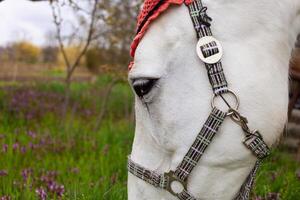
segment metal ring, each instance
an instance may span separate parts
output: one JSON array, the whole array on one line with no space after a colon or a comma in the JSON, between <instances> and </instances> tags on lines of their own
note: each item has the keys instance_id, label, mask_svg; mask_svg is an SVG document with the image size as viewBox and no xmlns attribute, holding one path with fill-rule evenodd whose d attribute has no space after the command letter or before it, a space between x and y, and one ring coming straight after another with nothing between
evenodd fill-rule
<instances>
[{"instance_id":1,"label":"metal ring","mask_svg":"<svg viewBox=\"0 0 300 200\"><path fill-rule=\"evenodd\" d=\"M235 99L235 103L236 103L234 107L232 107L230 104L229 110L233 108L235 110L238 110L239 108L240 102L238 96L231 90L229 90L225 93L222 94L231 94L234 98ZM215 94L213 97L211 104L212 108L215 108L216 107L215 102L218 96L219 97L221 94ZM227 115L233 114L231 113L227 113Z\"/></svg>"}]
</instances>

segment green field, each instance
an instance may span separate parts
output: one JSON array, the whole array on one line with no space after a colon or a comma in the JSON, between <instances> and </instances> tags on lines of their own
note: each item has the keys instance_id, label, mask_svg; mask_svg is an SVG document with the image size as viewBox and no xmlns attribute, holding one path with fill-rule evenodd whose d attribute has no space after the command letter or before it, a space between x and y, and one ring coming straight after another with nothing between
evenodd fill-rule
<instances>
[{"instance_id":1,"label":"green field","mask_svg":"<svg viewBox=\"0 0 300 200\"><path fill-rule=\"evenodd\" d=\"M101 124L99 124L99 115L105 95L107 86L110 81L110 77L102 77L95 84L79 83L74 83L72 87L72 95L67 115L63 115L63 106L64 88L61 83L37 84L24 85L20 84L7 85L1 82L0 99L0 200L15 199L21 200L40 199L65 199L76 200L93 199L98 200L107 199L116 200L127 199L126 186L126 158L130 151L133 135L134 126L132 120L132 102L133 98L130 89L125 82L115 86L109 99L105 116ZM253 199L259 200L266 199L272 199L295 200L300 199L300 180L299 163L293 161L293 157L287 153L277 150L263 166L258 177L257 185Z\"/></svg>"}]
</instances>

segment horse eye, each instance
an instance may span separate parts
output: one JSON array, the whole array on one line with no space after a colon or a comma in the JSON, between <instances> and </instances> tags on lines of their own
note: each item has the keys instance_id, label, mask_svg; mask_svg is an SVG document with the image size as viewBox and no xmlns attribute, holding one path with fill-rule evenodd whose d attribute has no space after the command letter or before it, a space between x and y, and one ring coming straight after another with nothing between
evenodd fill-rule
<instances>
[{"instance_id":1,"label":"horse eye","mask_svg":"<svg viewBox=\"0 0 300 200\"><path fill-rule=\"evenodd\" d=\"M159 79L153 79L143 78L139 78L141 79L136 79L132 81L132 85L135 92L139 97L142 97L148 94L151 90L157 81Z\"/></svg>"}]
</instances>

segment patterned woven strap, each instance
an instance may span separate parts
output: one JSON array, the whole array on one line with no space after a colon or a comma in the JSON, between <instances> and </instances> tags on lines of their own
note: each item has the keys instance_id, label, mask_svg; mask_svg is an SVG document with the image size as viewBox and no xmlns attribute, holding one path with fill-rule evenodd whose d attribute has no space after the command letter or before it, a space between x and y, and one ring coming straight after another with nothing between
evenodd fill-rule
<instances>
[{"instance_id":1,"label":"patterned woven strap","mask_svg":"<svg viewBox=\"0 0 300 200\"><path fill-rule=\"evenodd\" d=\"M128 171L135 176L148 183L158 188L165 189L166 191L169 185L170 187L171 181L170 183L169 177L164 174L160 174L154 171L147 169L132 161L129 155L128 160ZM189 193L185 188L182 192L176 195L180 200L197 200L194 196Z\"/></svg>"},{"instance_id":2,"label":"patterned woven strap","mask_svg":"<svg viewBox=\"0 0 300 200\"><path fill-rule=\"evenodd\" d=\"M192 4L187 5L189 9L190 15L196 31L198 39L207 36L212 36L212 33L210 28L210 24L212 20L206 13L207 8L203 6L201 0L196 0L191 3ZM219 94L226 93L228 90L228 84L225 77L222 66L222 64L220 61L214 64L205 64L208 74L209 80L212 86L213 90L215 94ZM206 46L202 47L202 52L206 55L212 55L218 51L214 48L210 49L210 52L204 51L203 50L208 47Z\"/></svg>"},{"instance_id":3,"label":"patterned woven strap","mask_svg":"<svg viewBox=\"0 0 300 200\"><path fill-rule=\"evenodd\" d=\"M227 114L221 111L216 108L214 108L197 137L190 149L188 151L183 160L177 168L175 172L175 174L180 180L185 181L186 181L189 175L197 164L210 143L211 143L219 128L224 120Z\"/></svg>"},{"instance_id":4,"label":"patterned woven strap","mask_svg":"<svg viewBox=\"0 0 300 200\"><path fill-rule=\"evenodd\" d=\"M134 162L128 156L128 171L132 174L150 184L156 187L165 188L166 188L167 180L165 180L164 176L160 174L153 171L147 169Z\"/></svg>"},{"instance_id":5,"label":"patterned woven strap","mask_svg":"<svg viewBox=\"0 0 300 200\"><path fill-rule=\"evenodd\" d=\"M212 33L210 28L210 24L212 20L206 13L207 9L208 8L204 7L201 1L202 0L194 0L192 4L187 5L189 10L192 21L197 34L197 37L200 38L207 36L212 36Z\"/></svg>"},{"instance_id":6,"label":"patterned woven strap","mask_svg":"<svg viewBox=\"0 0 300 200\"><path fill-rule=\"evenodd\" d=\"M258 158L258 160L255 165L245 182L241 187L241 188L235 199L236 200L248 200L250 197L251 193L255 180L255 178L264 158L265 158L270 154L270 150L268 146L263 140L261 134L257 131L256 130L253 134L246 136L244 143L247 148L252 151L254 155Z\"/></svg>"},{"instance_id":7,"label":"patterned woven strap","mask_svg":"<svg viewBox=\"0 0 300 200\"><path fill-rule=\"evenodd\" d=\"M191 195L188 191L185 190L177 196L179 198L177 199L184 200L198 200L196 198Z\"/></svg>"},{"instance_id":8,"label":"patterned woven strap","mask_svg":"<svg viewBox=\"0 0 300 200\"><path fill-rule=\"evenodd\" d=\"M241 187L240 191L239 192L235 198L234 200L248 200L250 197L251 191L253 187L255 180L256 175L261 165L262 161L263 160L258 160L255 165L251 172L247 178L245 182Z\"/></svg>"},{"instance_id":9,"label":"patterned woven strap","mask_svg":"<svg viewBox=\"0 0 300 200\"><path fill-rule=\"evenodd\" d=\"M265 158L270 154L270 150L268 146L264 141L261 135L258 131L256 131L252 134L247 136L244 142L244 143L248 149L252 151L255 156L260 159L264 159Z\"/></svg>"}]
</instances>

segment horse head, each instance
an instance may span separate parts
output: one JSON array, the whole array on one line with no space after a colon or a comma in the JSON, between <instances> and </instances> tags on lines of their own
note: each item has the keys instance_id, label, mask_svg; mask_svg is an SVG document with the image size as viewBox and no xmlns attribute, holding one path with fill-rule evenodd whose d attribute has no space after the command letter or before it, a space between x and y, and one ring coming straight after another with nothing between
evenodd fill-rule
<instances>
[{"instance_id":1,"label":"horse head","mask_svg":"<svg viewBox=\"0 0 300 200\"><path fill-rule=\"evenodd\" d=\"M189 12L186 6L173 4L150 24L145 35L136 48L133 65L129 73L129 81L135 93L136 124L135 135L131 159L152 170L162 173L175 169L181 161L195 139L211 110L211 102L213 95L204 64L197 55L196 50L197 38ZM234 1L218 0L213 1L203 0L203 4L208 7L207 14L212 18L211 27L215 37L222 43L224 54L222 60L224 71L231 89L236 93L240 101L240 112L248 116L249 126L260 130L264 139L269 146L274 145L279 139L287 120L288 96L288 65L293 42L299 26L300 4L298 0L281 1L277 0ZM197 197L204 199L232 199L238 191L256 162L256 158L241 142L244 138L241 128L230 120L225 119L220 131L204 154L192 173L188 181L188 189ZM130 200L143 199L177 199L167 192L153 187L147 183L129 174L128 193ZM226 104L217 101L217 106L222 110L227 111ZM235 99L228 96L229 104L235 104Z\"/></svg>"}]
</instances>

